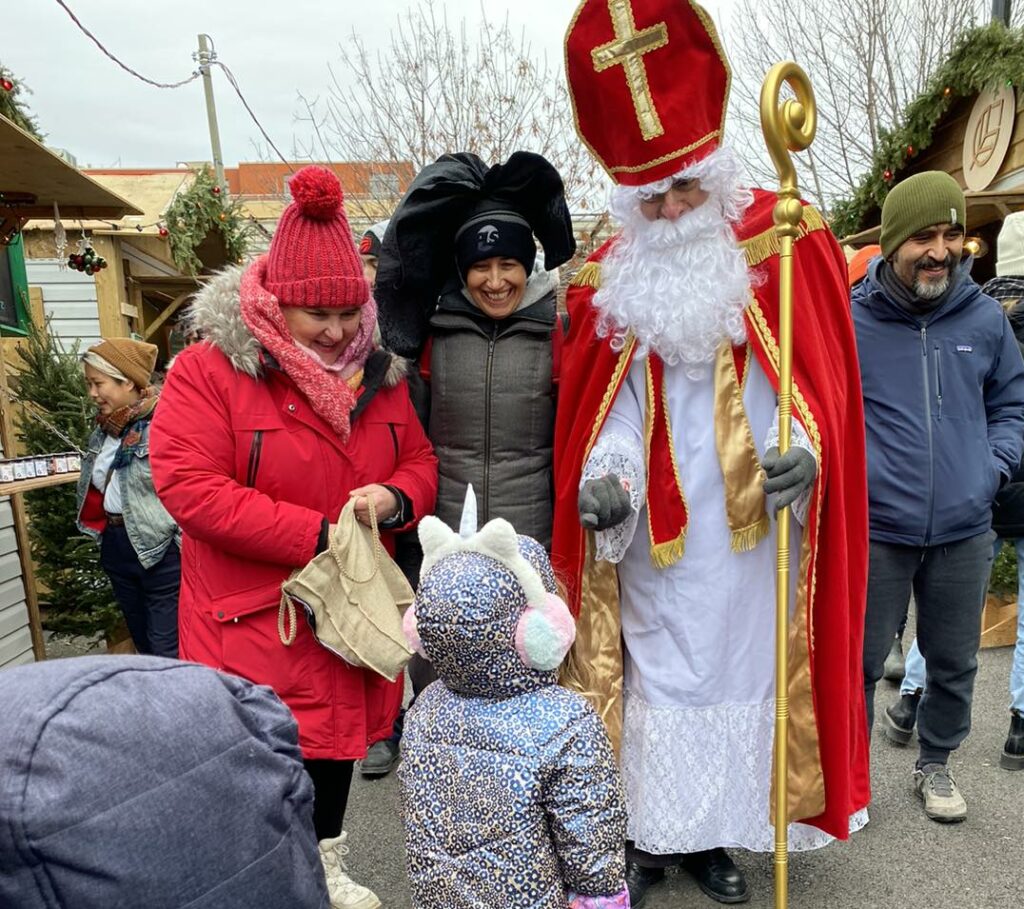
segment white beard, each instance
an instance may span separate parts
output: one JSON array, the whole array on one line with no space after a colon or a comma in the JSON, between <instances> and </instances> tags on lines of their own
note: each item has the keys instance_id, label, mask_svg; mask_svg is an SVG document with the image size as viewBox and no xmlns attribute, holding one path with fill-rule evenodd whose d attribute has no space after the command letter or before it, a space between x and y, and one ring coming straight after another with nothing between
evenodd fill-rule
<instances>
[{"instance_id":1,"label":"white beard","mask_svg":"<svg viewBox=\"0 0 1024 909\"><path fill-rule=\"evenodd\" d=\"M612 210L623 227L621 236L601 266L601 286L594 296L594 306L599 311L598 335L611 338L613 349L622 349L628 332L637 339L636 356L645 356L653 350L668 365L684 364L687 376L696 380L708 374L717 350L725 339L737 345L747 342L743 313L750 300L751 278L744 255L714 196L674 222L666 220L646 221L633 194L613 198Z\"/></svg>"}]
</instances>

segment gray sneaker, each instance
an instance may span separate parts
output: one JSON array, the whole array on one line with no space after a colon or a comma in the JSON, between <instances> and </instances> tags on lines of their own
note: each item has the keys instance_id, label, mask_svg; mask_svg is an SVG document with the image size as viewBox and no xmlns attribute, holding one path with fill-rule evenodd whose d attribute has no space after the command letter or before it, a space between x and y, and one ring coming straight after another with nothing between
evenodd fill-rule
<instances>
[{"instance_id":1,"label":"gray sneaker","mask_svg":"<svg viewBox=\"0 0 1024 909\"><path fill-rule=\"evenodd\" d=\"M962 822L967 816L967 806L948 767L942 764L932 763L914 771L913 778L915 790L923 800L926 815L937 822L946 823Z\"/></svg>"}]
</instances>

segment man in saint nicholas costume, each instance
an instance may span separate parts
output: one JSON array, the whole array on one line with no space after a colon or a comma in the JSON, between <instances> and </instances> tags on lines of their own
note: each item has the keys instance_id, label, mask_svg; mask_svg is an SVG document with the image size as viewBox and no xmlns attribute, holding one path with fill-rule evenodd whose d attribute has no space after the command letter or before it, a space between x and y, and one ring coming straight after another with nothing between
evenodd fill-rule
<instances>
[{"instance_id":1,"label":"man in saint nicholas costume","mask_svg":"<svg viewBox=\"0 0 1024 909\"><path fill-rule=\"evenodd\" d=\"M725 848L772 851L771 783L774 716L775 510L792 504L789 781L790 849L810 849L847 836L866 822L869 784L861 661L868 539L864 429L857 358L847 296L845 259L818 212L806 205L794 252L794 445L784 457L778 454L779 257L772 219L775 193L742 188L736 158L721 142L730 76L727 62L708 13L688 0L583 0L566 36L567 68L579 134L617 185L610 206L621 231L584 264L568 291L570 329L564 350L555 443L556 503L553 556L578 617L577 648L568 677L592 698L619 749L628 807L628 880L634 907L673 864L689 871L707 895L727 904L749 899L747 883Z\"/></svg>"}]
</instances>

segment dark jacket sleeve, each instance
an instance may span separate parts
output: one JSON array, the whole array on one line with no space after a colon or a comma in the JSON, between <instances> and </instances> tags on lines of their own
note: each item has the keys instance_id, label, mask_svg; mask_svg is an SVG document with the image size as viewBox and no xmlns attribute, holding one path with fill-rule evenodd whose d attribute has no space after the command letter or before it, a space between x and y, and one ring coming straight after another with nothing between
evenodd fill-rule
<instances>
[{"instance_id":1,"label":"dark jacket sleeve","mask_svg":"<svg viewBox=\"0 0 1024 909\"><path fill-rule=\"evenodd\" d=\"M585 896L608 896L620 893L624 888L625 860L624 856L625 826L624 798L613 752L602 722L589 707L579 715L547 746L553 753L544 784L544 803L555 848L560 860L563 880L568 891Z\"/></svg>"},{"instance_id":2,"label":"dark jacket sleeve","mask_svg":"<svg viewBox=\"0 0 1024 909\"><path fill-rule=\"evenodd\" d=\"M1006 319L1001 319L1002 331L997 354L985 381L984 391L989 445L997 468L1005 480L1012 477L1021 461L1022 451L1024 447L1024 359L1010 325Z\"/></svg>"}]
</instances>

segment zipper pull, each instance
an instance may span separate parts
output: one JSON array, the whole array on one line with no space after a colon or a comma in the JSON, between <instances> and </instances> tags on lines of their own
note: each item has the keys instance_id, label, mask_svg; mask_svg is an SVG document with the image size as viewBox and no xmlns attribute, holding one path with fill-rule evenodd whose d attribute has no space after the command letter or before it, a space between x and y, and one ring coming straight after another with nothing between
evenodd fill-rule
<instances>
[{"instance_id":1,"label":"zipper pull","mask_svg":"<svg viewBox=\"0 0 1024 909\"><path fill-rule=\"evenodd\" d=\"M926 326L921 326L920 330L920 334L922 346L922 354L926 359L928 355L927 346L927 341Z\"/></svg>"}]
</instances>

